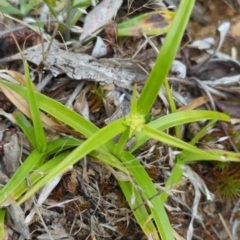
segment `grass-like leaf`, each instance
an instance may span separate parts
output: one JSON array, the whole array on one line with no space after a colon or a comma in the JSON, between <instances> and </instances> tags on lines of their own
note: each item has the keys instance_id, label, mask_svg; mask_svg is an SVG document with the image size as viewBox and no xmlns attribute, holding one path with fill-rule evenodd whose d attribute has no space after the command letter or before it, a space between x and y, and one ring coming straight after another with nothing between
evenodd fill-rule
<instances>
[{"instance_id":1,"label":"grass-like leaf","mask_svg":"<svg viewBox=\"0 0 240 240\"><path fill-rule=\"evenodd\" d=\"M143 130L143 133L151 138L155 139L166 144L173 146L177 148L183 149L193 153L200 156L205 156L205 158L211 158L212 156L212 154L210 154L204 151L189 144L179 139L165 133L161 131L159 131L146 125Z\"/></svg>"},{"instance_id":2,"label":"grass-like leaf","mask_svg":"<svg viewBox=\"0 0 240 240\"><path fill-rule=\"evenodd\" d=\"M45 154L41 153L37 150L34 150L27 158L18 169L8 182L0 192L0 206L6 206L10 204L11 202L15 200L14 191L14 190L18 188L22 182L26 181L26 178L31 171L32 171L39 161L40 161L44 158Z\"/></svg>"},{"instance_id":3,"label":"grass-like leaf","mask_svg":"<svg viewBox=\"0 0 240 240\"><path fill-rule=\"evenodd\" d=\"M215 149L212 149L208 150L204 150L206 154L202 155L194 154L194 153L187 151L183 152L181 156L182 161L184 161L184 163L187 163L195 161L204 161L204 160L208 161L212 160L224 162L240 162L240 154L238 153L227 151Z\"/></svg>"},{"instance_id":4,"label":"grass-like leaf","mask_svg":"<svg viewBox=\"0 0 240 240\"><path fill-rule=\"evenodd\" d=\"M14 112L14 117L16 121L16 122L23 132L35 150L39 146L37 145L37 141L34 133L34 129L32 125L25 116L20 112L16 112L15 114Z\"/></svg>"},{"instance_id":5,"label":"grass-like leaf","mask_svg":"<svg viewBox=\"0 0 240 240\"><path fill-rule=\"evenodd\" d=\"M20 0L20 10L23 16L26 16L29 12L33 10L34 8L35 7L43 1L41 0L34 0L28 1L24 0Z\"/></svg>"},{"instance_id":6,"label":"grass-like leaf","mask_svg":"<svg viewBox=\"0 0 240 240\"><path fill-rule=\"evenodd\" d=\"M88 121L80 115L58 102L40 93L36 92L35 93L39 107L40 108L54 117L75 129L75 130L79 132L87 137L89 137L93 134L99 130L99 128L97 127L89 121ZM0 82L16 92L24 98L27 99L28 97L26 88L0 79Z\"/></svg>"},{"instance_id":7,"label":"grass-like leaf","mask_svg":"<svg viewBox=\"0 0 240 240\"><path fill-rule=\"evenodd\" d=\"M153 237L153 239L159 239L159 237L156 228L148 211L145 205L145 201L142 198L138 188L137 187L134 183L120 181L118 182L124 194L127 201L128 201L129 205L132 210L135 217L142 230L145 234L146 236Z\"/></svg>"},{"instance_id":8,"label":"grass-like leaf","mask_svg":"<svg viewBox=\"0 0 240 240\"><path fill-rule=\"evenodd\" d=\"M168 217L164 208L164 206L159 197L159 194L156 189L151 179L143 167L135 157L131 154L127 152L123 152L122 156L122 160L123 162L127 167L129 171L132 175L145 200L152 214L152 216L156 224L162 239L165 240L174 240L173 232ZM131 205L131 200L130 202L130 207Z\"/></svg>"},{"instance_id":9,"label":"grass-like leaf","mask_svg":"<svg viewBox=\"0 0 240 240\"><path fill-rule=\"evenodd\" d=\"M163 116L147 124L150 127L156 129L160 131L163 131L170 128L184 124L188 124L187 123L200 121L204 119L206 120L213 119L219 121L225 121L229 122L230 121L230 117L228 115L221 113L213 111L199 110L200 111L194 110L190 111L188 111L171 113L171 114ZM131 149L131 153L137 149L143 144L150 138L149 136L145 135L141 132L136 134L136 142L135 146Z\"/></svg>"},{"instance_id":10,"label":"grass-like leaf","mask_svg":"<svg viewBox=\"0 0 240 240\"><path fill-rule=\"evenodd\" d=\"M54 157L44 164L37 169L29 173L28 179L28 183L25 181L21 183L18 188L15 189L13 194L16 200L23 195L21 194L25 193L29 188L29 183L31 187L31 185L33 185L41 179L50 171L55 168L55 166L59 164L71 151L65 151L55 156L57 157ZM22 203L20 198L18 201L19 205L20 204Z\"/></svg>"},{"instance_id":11,"label":"grass-like leaf","mask_svg":"<svg viewBox=\"0 0 240 240\"><path fill-rule=\"evenodd\" d=\"M104 144L114 137L123 132L128 128L122 123L122 119L119 119L100 130L89 138L84 142L70 154L50 172L41 180L32 187L27 194L23 197L23 202L27 199L38 190L42 187L48 182L52 179L59 175L63 173L79 160L80 160L86 155L95 149Z\"/></svg>"},{"instance_id":12,"label":"grass-like leaf","mask_svg":"<svg viewBox=\"0 0 240 240\"><path fill-rule=\"evenodd\" d=\"M5 233L5 226L4 222L6 211L5 209L0 209L0 239L4 239Z\"/></svg>"},{"instance_id":13,"label":"grass-like leaf","mask_svg":"<svg viewBox=\"0 0 240 240\"><path fill-rule=\"evenodd\" d=\"M45 159L47 155L55 154L64 150L78 146L78 145L82 142L78 140L73 138L60 138L62 139L57 139L49 143L48 144L45 153L40 153L36 150L33 151L21 165L8 182L0 192L0 204L3 204L4 201L7 200L7 204L13 200L14 200L20 196L16 194L19 192L19 186L26 186L26 178L31 175L32 170L41 172L41 169L44 168L45 164L41 166L42 167L36 169L37 164L41 161ZM47 162L45 166L49 166ZM25 189L25 191L27 190L29 186ZM51 168L49 168L50 172Z\"/></svg>"},{"instance_id":14,"label":"grass-like leaf","mask_svg":"<svg viewBox=\"0 0 240 240\"><path fill-rule=\"evenodd\" d=\"M5 13L13 15L22 15L21 11L18 9L14 7L9 3L5 0L1 0L0 5L0 10Z\"/></svg>"},{"instance_id":15,"label":"grass-like leaf","mask_svg":"<svg viewBox=\"0 0 240 240\"><path fill-rule=\"evenodd\" d=\"M36 98L34 88L33 90L33 85L31 80L29 71L28 66L26 60L24 63L25 76L26 78L27 90L29 106L33 123L34 133L36 140L37 148L40 152L44 152L46 148L46 144L47 140L45 134L41 118L40 111L38 106L38 102Z\"/></svg>"},{"instance_id":16,"label":"grass-like leaf","mask_svg":"<svg viewBox=\"0 0 240 240\"><path fill-rule=\"evenodd\" d=\"M44 1L48 6L53 8L54 7L57 5L56 2L56 0L44 0Z\"/></svg>"},{"instance_id":17,"label":"grass-like leaf","mask_svg":"<svg viewBox=\"0 0 240 240\"><path fill-rule=\"evenodd\" d=\"M53 154L59 151L63 151L51 159L50 159L45 163L38 168L33 170L35 171L29 174L29 182L33 185L47 174L53 171L57 165L67 157L71 152L72 151L65 151L63 150L79 146L80 143L76 140L63 138L63 139L54 140L54 142L50 143L47 149L48 154ZM110 153L106 152L103 150L100 151L94 151L89 154L91 157L95 158L108 165L120 170L121 171L126 173L127 174L128 172L126 168L115 156ZM22 182L22 183L18 188L14 190L14 195L15 199L17 199L25 192L29 189L29 188L26 182ZM20 203L20 204L24 202L21 198L18 202Z\"/></svg>"},{"instance_id":18,"label":"grass-like leaf","mask_svg":"<svg viewBox=\"0 0 240 240\"><path fill-rule=\"evenodd\" d=\"M36 92L35 93L38 102L39 108L51 115L55 118L68 125L80 133L86 136L87 137L89 137L96 133L99 129L99 128L89 121L77 113L71 110L65 106L58 102L40 93ZM27 93L26 88L0 79L0 83L4 84L6 86L15 91L24 98L27 99ZM105 145L101 146L101 148L113 152L114 147L115 147L112 141L108 141Z\"/></svg>"},{"instance_id":19,"label":"grass-like leaf","mask_svg":"<svg viewBox=\"0 0 240 240\"><path fill-rule=\"evenodd\" d=\"M71 7L75 8L79 8L89 6L93 3L92 2L91 0L74 0L73 2L73 6Z\"/></svg>"},{"instance_id":20,"label":"grass-like leaf","mask_svg":"<svg viewBox=\"0 0 240 240\"><path fill-rule=\"evenodd\" d=\"M145 85L138 101L138 108L143 114L147 114L151 108L157 96L160 89L166 78L179 47L182 37L187 25L193 7L196 0L189 0L187 1L181 1L180 5L171 27L164 41L164 43L157 58L156 62Z\"/></svg>"}]
</instances>

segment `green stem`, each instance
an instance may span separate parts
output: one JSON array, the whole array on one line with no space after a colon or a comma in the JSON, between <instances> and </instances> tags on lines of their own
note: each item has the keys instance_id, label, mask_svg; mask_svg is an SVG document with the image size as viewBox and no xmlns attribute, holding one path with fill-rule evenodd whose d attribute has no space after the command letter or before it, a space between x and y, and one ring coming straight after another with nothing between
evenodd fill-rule
<instances>
[{"instance_id":1,"label":"green stem","mask_svg":"<svg viewBox=\"0 0 240 240\"><path fill-rule=\"evenodd\" d=\"M129 134L130 134L129 128L124 132L123 132L114 150L114 154L120 157L124 149L124 147L126 143L129 138Z\"/></svg>"},{"instance_id":2,"label":"green stem","mask_svg":"<svg viewBox=\"0 0 240 240\"><path fill-rule=\"evenodd\" d=\"M173 97L169 84L168 79L165 79L164 85L165 87L166 93L168 100L171 111L172 112L176 112L177 110ZM175 133L177 137L177 138L181 139L181 132L180 127L179 125L175 127Z\"/></svg>"}]
</instances>

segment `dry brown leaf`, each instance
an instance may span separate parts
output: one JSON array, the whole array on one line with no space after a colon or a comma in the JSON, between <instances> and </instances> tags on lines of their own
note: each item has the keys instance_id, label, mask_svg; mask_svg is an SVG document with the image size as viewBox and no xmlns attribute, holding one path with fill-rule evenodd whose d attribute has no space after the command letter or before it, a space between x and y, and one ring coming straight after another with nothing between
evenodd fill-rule
<instances>
[{"instance_id":1,"label":"dry brown leaf","mask_svg":"<svg viewBox=\"0 0 240 240\"><path fill-rule=\"evenodd\" d=\"M177 110L179 111L187 111L195 109L203 105L208 102L209 102L209 97L205 96L201 96L203 97L200 97L194 100L187 105L182 107ZM219 97L215 96L213 96L214 101L215 100L219 99Z\"/></svg>"},{"instance_id":2,"label":"dry brown leaf","mask_svg":"<svg viewBox=\"0 0 240 240\"><path fill-rule=\"evenodd\" d=\"M0 87L4 93L15 106L23 113L28 117L31 118L31 116L28 103L27 101L14 91L9 88L3 84L0 84ZM53 129L61 132L70 133L76 136L79 136L79 133L70 129L66 126L53 120L53 119L49 117L45 114L41 112L41 118L44 124L44 127L51 130Z\"/></svg>"},{"instance_id":3,"label":"dry brown leaf","mask_svg":"<svg viewBox=\"0 0 240 240\"><path fill-rule=\"evenodd\" d=\"M25 76L22 74L18 72L10 70L0 70L0 73L5 73L9 75L21 85L24 86L26 86Z\"/></svg>"}]
</instances>

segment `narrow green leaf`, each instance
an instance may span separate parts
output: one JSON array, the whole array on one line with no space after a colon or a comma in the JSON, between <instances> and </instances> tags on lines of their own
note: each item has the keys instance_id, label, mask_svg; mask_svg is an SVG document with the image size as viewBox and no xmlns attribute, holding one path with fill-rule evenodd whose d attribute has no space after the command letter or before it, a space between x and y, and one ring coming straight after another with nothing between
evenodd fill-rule
<instances>
[{"instance_id":1,"label":"narrow green leaf","mask_svg":"<svg viewBox=\"0 0 240 240\"><path fill-rule=\"evenodd\" d=\"M90 1L92 0L74 0L73 3L73 8L77 8L86 7L90 6L92 2Z\"/></svg>"},{"instance_id":2,"label":"narrow green leaf","mask_svg":"<svg viewBox=\"0 0 240 240\"><path fill-rule=\"evenodd\" d=\"M169 194L167 190L174 189L178 186L179 185L177 185L182 178L183 166L183 161L178 160L173 169L170 176L165 185L165 189L166 191L161 193L160 197L162 202L164 203L167 199L169 195Z\"/></svg>"},{"instance_id":3,"label":"narrow green leaf","mask_svg":"<svg viewBox=\"0 0 240 240\"><path fill-rule=\"evenodd\" d=\"M52 179L60 174L61 174L71 167L74 164L80 160L86 155L92 151L92 150L96 149L100 146L105 144L108 141L127 129L127 127L122 123L123 119L119 119L100 130L89 138L84 142L70 154L60 163L50 172L40 181L30 189L28 193L23 197L22 201L25 201L27 199L39 189Z\"/></svg>"},{"instance_id":4,"label":"narrow green leaf","mask_svg":"<svg viewBox=\"0 0 240 240\"><path fill-rule=\"evenodd\" d=\"M166 115L159 118L147 124L150 127L156 129L160 131L163 131L172 127L173 127L188 123L211 119L219 121L225 121L229 122L230 121L230 117L228 115L221 113L213 111L197 110L193 110L191 111L177 112ZM136 142L135 146L131 149L131 153L137 149L149 139L149 136L147 136L142 133L137 133L136 136Z\"/></svg>"},{"instance_id":5,"label":"narrow green leaf","mask_svg":"<svg viewBox=\"0 0 240 240\"><path fill-rule=\"evenodd\" d=\"M138 104L138 108L143 114L147 114L151 108L157 96L162 85L166 78L176 54L180 44L182 37L187 25L193 7L196 0L189 0L187 1L181 1L178 10L174 19L171 27L167 35L161 48L155 64L145 85L139 99Z\"/></svg>"},{"instance_id":6,"label":"narrow green leaf","mask_svg":"<svg viewBox=\"0 0 240 240\"><path fill-rule=\"evenodd\" d=\"M28 183L27 181L23 181L14 191L13 194L15 199L17 199L22 196L22 194L28 190L30 184L30 186L34 184L45 176L45 174L46 174L54 169L56 165L58 165L69 153L70 155L70 151L64 151L59 154L51 159L50 159L44 164L37 169L34 169L34 171L30 172L28 178ZM20 204L21 204L21 198L20 201L17 202Z\"/></svg>"},{"instance_id":7,"label":"narrow green leaf","mask_svg":"<svg viewBox=\"0 0 240 240\"><path fill-rule=\"evenodd\" d=\"M114 150L114 152L117 156L121 156L121 154L128 139L131 137L132 133L131 127L129 127L129 129L122 134ZM137 103L137 89L135 84L134 86L132 96L131 102L131 106L129 115L131 115L138 114Z\"/></svg>"},{"instance_id":8,"label":"narrow green leaf","mask_svg":"<svg viewBox=\"0 0 240 240\"><path fill-rule=\"evenodd\" d=\"M65 151L63 150L79 146L78 140L70 139L63 138L58 141L59 139L55 140L48 145L52 145L47 148L47 151L49 154L54 154L54 157L50 159L45 163L38 168L31 172L28 178L30 185L33 185L41 179L47 174L55 169L57 165L67 157L71 152L72 151ZM128 173L124 164L119 161L116 157L108 152L105 152L103 149L101 152L97 151L94 151L89 154L92 157L98 159L104 163L117 169L118 169L123 172ZM17 199L25 192L29 189L29 184L28 186L27 182L22 182L20 186L16 189L15 190L13 194L16 200ZM60 151L64 151L65 152L59 153L56 157L54 153L55 153ZM20 205L24 202L21 198L18 202Z\"/></svg>"},{"instance_id":9,"label":"narrow green leaf","mask_svg":"<svg viewBox=\"0 0 240 240\"><path fill-rule=\"evenodd\" d=\"M37 164L38 162L42 160L42 159L45 155L42 153L40 153L36 150L34 150L27 158L18 169L11 178L8 182L0 192L0 206L3 206L5 201L7 200L7 205L8 203L8 199L10 202L15 199L13 194L14 190L18 188L22 182L26 181L26 178L30 171L31 172Z\"/></svg>"},{"instance_id":10,"label":"narrow green leaf","mask_svg":"<svg viewBox=\"0 0 240 240\"><path fill-rule=\"evenodd\" d=\"M131 106L130 113L132 114L136 114L138 112L137 105L137 89L135 84L134 86L132 96L131 102Z\"/></svg>"},{"instance_id":11,"label":"narrow green leaf","mask_svg":"<svg viewBox=\"0 0 240 240\"><path fill-rule=\"evenodd\" d=\"M120 157L128 139L129 139L130 133L130 128L128 128L125 132L124 131L120 137L119 141L118 141L114 150L114 153L115 155Z\"/></svg>"},{"instance_id":12,"label":"narrow green leaf","mask_svg":"<svg viewBox=\"0 0 240 240\"><path fill-rule=\"evenodd\" d=\"M64 137L57 139L56 139L52 141L47 144L46 153L47 154L49 155L58 153L59 152L63 151L67 149L76 147L80 145L83 141L80 140L69 136L70 137Z\"/></svg>"},{"instance_id":13,"label":"narrow green leaf","mask_svg":"<svg viewBox=\"0 0 240 240\"><path fill-rule=\"evenodd\" d=\"M22 14L20 10L14 7L8 2L5 0L1 0L0 3L0 11L6 14L15 15L19 15L21 16Z\"/></svg>"},{"instance_id":14,"label":"narrow green leaf","mask_svg":"<svg viewBox=\"0 0 240 240\"><path fill-rule=\"evenodd\" d=\"M5 236L5 225L4 223L6 211L5 209L0 209L0 238L1 240L6 239Z\"/></svg>"},{"instance_id":15,"label":"narrow green leaf","mask_svg":"<svg viewBox=\"0 0 240 240\"><path fill-rule=\"evenodd\" d=\"M184 151L181 155L181 160L185 163L187 163L195 161L210 161L212 160L224 162L240 162L240 154L238 153L232 152L216 149L212 149L210 150L204 150L204 153L206 153L201 155L195 154L194 156L194 153L189 151Z\"/></svg>"},{"instance_id":16,"label":"narrow green leaf","mask_svg":"<svg viewBox=\"0 0 240 240\"><path fill-rule=\"evenodd\" d=\"M40 93L36 92L35 93L36 97L40 108L44 111L73 128L74 129L87 137L91 136L99 130L99 128L89 121L77 113L71 110L65 106L58 102ZM1 83L7 86L18 93L19 94L24 98L27 99L27 95L26 88L0 79L0 83ZM111 141L110 141L100 148L103 148L107 149L112 152L113 152L114 146L113 142Z\"/></svg>"},{"instance_id":17,"label":"narrow green leaf","mask_svg":"<svg viewBox=\"0 0 240 240\"><path fill-rule=\"evenodd\" d=\"M20 6L20 10L23 16L27 16L28 13L34 9L34 7L35 7L43 1L40 0L33 0L29 1L26 5L26 3L22 4L21 2ZM24 1L25 3L25 0Z\"/></svg>"},{"instance_id":18,"label":"narrow green leaf","mask_svg":"<svg viewBox=\"0 0 240 240\"><path fill-rule=\"evenodd\" d=\"M182 155L187 151L183 150L181 154L176 158L176 163L168 180L167 181L166 185L165 183L165 188L171 187L172 188L179 183L182 178L183 169L184 169L183 167L185 164L183 160L182 159ZM191 145L195 145L200 138L202 137L209 127L214 125L214 123L218 120L212 120L198 132L196 136L192 139L190 143ZM166 192L161 194L161 198L164 203L168 197L168 193Z\"/></svg>"},{"instance_id":19,"label":"narrow green leaf","mask_svg":"<svg viewBox=\"0 0 240 240\"><path fill-rule=\"evenodd\" d=\"M77 146L82 142L78 140L73 138L69 138L65 137L66 138L57 139L49 143L48 144L45 153L41 154L36 150L34 150L22 164L15 173L9 181L0 192L0 206L6 200L11 197L15 198L20 196L15 194L19 193L20 189L19 186L26 186L26 179L28 175L30 176L32 170L34 169L36 174L39 175L39 173L43 173L47 168L51 166L51 162L50 164L49 161L41 166L41 167L37 169L35 168L38 162L39 162L46 157L46 155L56 154L58 152L63 151L66 149L72 148ZM38 179L43 177L42 174ZM69 154L63 153L66 154L65 156L69 156L68 155ZM54 170L55 166L53 166Z\"/></svg>"},{"instance_id":20,"label":"narrow green leaf","mask_svg":"<svg viewBox=\"0 0 240 240\"><path fill-rule=\"evenodd\" d=\"M171 89L170 90L170 86L168 80L169 79L165 79L164 84L167 96L168 101L170 108L171 112L176 112L177 110L176 104L175 104ZM181 130L180 125L179 125L175 127L175 134L177 138L181 139Z\"/></svg>"},{"instance_id":21,"label":"narrow green leaf","mask_svg":"<svg viewBox=\"0 0 240 240\"><path fill-rule=\"evenodd\" d=\"M28 97L29 106L33 123L34 131L36 139L37 147L37 148L40 152L44 152L46 148L46 142L47 142L43 126L41 118L40 111L38 105L38 101L37 101L33 87L32 81L31 80L29 71L28 66L26 60L24 63L24 67L26 80Z\"/></svg>"},{"instance_id":22,"label":"narrow green leaf","mask_svg":"<svg viewBox=\"0 0 240 240\"><path fill-rule=\"evenodd\" d=\"M73 148L79 146L82 142L81 140L75 139L71 137L62 137L64 138L56 139L48 143L46 151L46 155L48 155L48 159L50 155L51 155L55 156L51 159L50 159L45 163L38 168L34 168L34 172L29 172L28 180L29 180L30 185L35 183L38 180L43 177L46 173L50 171L63 159L68 155L69 155L70 151L64 151L67 149ZM27 190L28 190L29 186L26 181L23 181L19 187L14 190L13 194L16 200L19 196L20 196ZM17 178L21 178L21 175L18 176L16 172L15 177Z\"/></svg>"},{"instance_id":23,"label":"narrow green leaf","mask_svg":"<svg viewBox=\"0 0 240 240\"><path fill-rule=\"evenodd\" d=\"M146 124L143 130L143 133L151 138L152 138L169 145L192 152L197 155L202 156L210 157L213 155L191 145L179 139L160 131L150 127L147 125Z\"/></svg>"},{"instance_id":24,"label":"narrow green leaf","mask_svg":"<svg viewBox=\"0 0 240 240\"><path fill-rule=\"evenodd\" d=\"M127 201L128 201L129 205L132 210L135 217L142 230L145 234L147 236L154 236L158 235L155 226L152 221L151 217L146 208L145 203L142 199L142 198L136 186L130 182L124 182L118 181L119 185L121 188L124 194ZM153 239L158 239L158 237L157 237Z\"/></svg>"},{"instance_id":25,"label":"narrow green leaf","mask_svg":"<svg viewBox=\"0 0 240 240\"><path fill-rule=\"evenodd\" d=\"M16 112L15 114L14 112L14 117L17 123L33 147L35 149L37 149L37 141L34 133L34 129L33 127L26 117L20 112Z\"/></svg>"},{"instance_id":26,"label":"narrow green leaf","mask_svg":"<svg viewBox=\"0 0 240 240\"><path fill-rule=\"evenodd\" d=\"M92 151L89 155L99 160L104 163L121 171L125 173L129 172L126 169L125 165L114 155L110 152L106 150L101 148L101 150Z\"/></svg>"},{"instance_id":27,"label":"narrow green leaf","mask_svg":"<svg viewBox=\"0 0 240 240\"><path fill-rule=\"evenodd\" d=\"M44 0L44 1L48 6L52 8L56 6L57 4L56 5L56 0Z\"/></svg>"},{"instance_id":28,"label":"narrow green leaf","mask_svg":"<svg viewBox=\"0 0 240 240\"><path fill-rule=\"evenodd\" d=\"M48 113L78 131L87 137L89 137L99 130L99 128L97 127L89 121L84 118L80 115L58 102L40 93L36 92L35 93L36 97L40 108L44 111ZM0 79L0 82L15 91L19 94L24 98L26 99L28 98L26 88L22 86L17 85Z\"/></svg>"},{"instance_id":29,"label":"narrow green leaf","mask_svg":"<svg viewBox=\"0 0 240 240\"><path fill-rule=\"evenodd\" d=\"M132 175L145 200L151 203L147 204L152 214L159 231L162 240L174 240L173 232L167 215L162 202L154 184L144 168L134 156L127 152L123 152L122 156L122 160L123 162L127 167L129 171Z\"/></svg>"},{"instance_id":30,"label":"narrow green leaf","mask_svg":"<svg viewBox=\"0 0 240 240\"><path fill-rule=\"evenodd\" d=\"M27 4L27 0L20 0L19 3L20 7L22 5L26 5Z\"/></svg>"}]
</instances>

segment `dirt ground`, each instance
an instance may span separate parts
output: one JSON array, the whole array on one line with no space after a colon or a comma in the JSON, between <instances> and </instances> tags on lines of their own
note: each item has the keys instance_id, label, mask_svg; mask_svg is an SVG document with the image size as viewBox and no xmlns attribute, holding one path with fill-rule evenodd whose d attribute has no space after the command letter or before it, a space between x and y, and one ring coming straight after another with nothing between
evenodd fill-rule
<instances>
[{"instance_id":1,"label":"dirt ground","mask_svg":"<svg viewBox=\"0 0 240 240\"><path fill-rule=\"evenodd\" d=\"M199 1L201 6L204 10L204 14L208 17L209 21L206 25L199 24L199 22L191 21L189 25L189 29L191 36L195 39L202 39L208 37L216 37L216 30L220 23L227 21L231 21L231 27L229 31L223 47L222 51L228 53L230 56L232 47L236 47L239 52L240 35L239 31L240 23L240 17L239 13L236 8L235 10L228 5L222 1L214 0L209 1Z\"/></svg>"}]
</instances>

